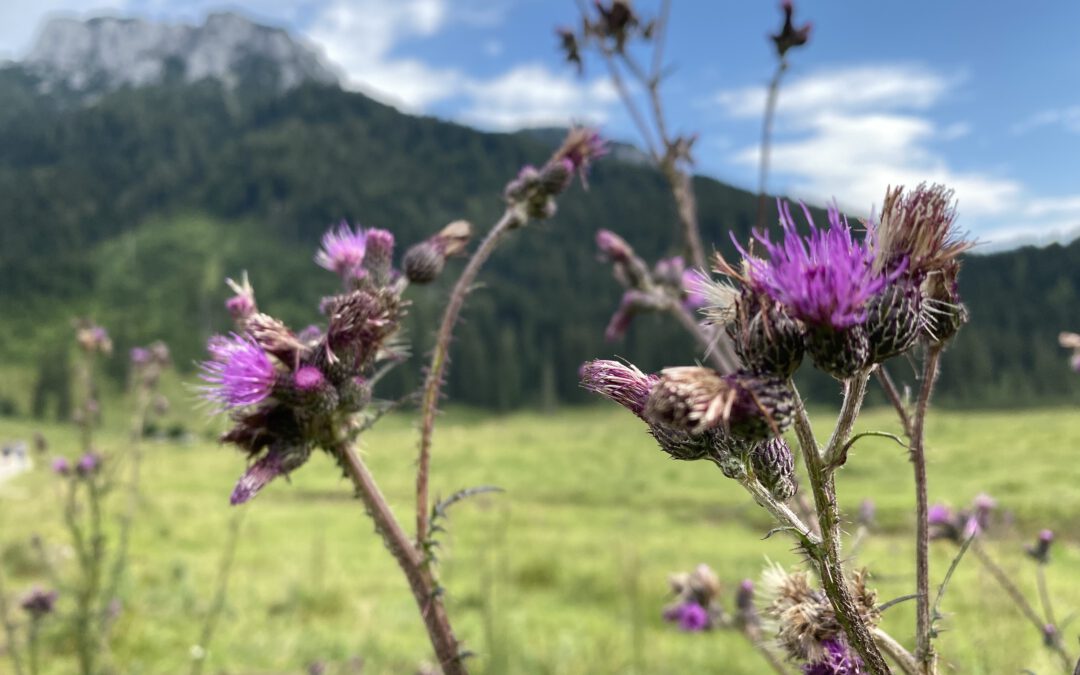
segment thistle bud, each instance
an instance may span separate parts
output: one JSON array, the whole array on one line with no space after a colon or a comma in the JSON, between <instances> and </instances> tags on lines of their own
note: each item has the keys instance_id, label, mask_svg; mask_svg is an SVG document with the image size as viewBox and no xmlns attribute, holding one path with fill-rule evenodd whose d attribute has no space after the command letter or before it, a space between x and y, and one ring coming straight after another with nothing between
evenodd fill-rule
<instances>
[{"instance_id":1,"label":"thistle bud","mask_svg":"<svg viewBox=\"0 0 1080 675\"><path fill-rule=\"evenodd\" d=\"M366 249L363 261L363 267L378 285L383 285L389 280L391 272L395 240L392 233L383 229L371 228L366 232Z\"/></svg>"},{"instance_id":2,"label":"thistle bud","mask_svg":"<svg viewBox=\"0 0 1080 675\"><path fill-rule=\"evenodd\" d=\"M235 295L226 300L225 306L236 323L241 324L249 317L258 311L253 288L245 271L239 283L231 279L226 279L226 284L234 291Z\"/></svg>"},{"instance_id":3,"label":"thistle bud","mask_svg":"<svg viewBox=\"0 0 1080 675\"><path fill-rule=\"evenodd\" d=\"M777 437L764 442L756 446L750 453L750 460L757 478L770 492L778 501L785 501L791 498L796 492L794 457L789 446L783 438Z\"/></svg>"},{"instance_id":4,"label":"thistle bud","mask_svg":"<svg viewBox=\"0 0 1080 675\"><path fill-rule=\"evenodd\" d=\"M28 613L33 620L37 620L53 611L58 594L55 590L46 590L39 587L35 587L24 596L20 602L20 606L24 611Z\"/></svg>"},{"instance_id":5,"label":"thistle bud","mask_svg":"<svg viewBox=\"0 0 1080 675\"><path fill-rule=\"evenodd\" d=\"M740 584L736 592L735 601L735 606L739 613L743 615L749 614L754 612L754 585L752 580L748 579L744 579Z\"/></svg>"},{"instance_id":6,"label":"thistle bud","mask_svg":"<svg viewBox=\"0 0 1080 675\"><path fill-rule=\"evenodd\" d=\"M1051 545L1054 539L1054 532L1048 529L1045 529L1040 532L1039 536L1034 545L1027 547L1026 551L1028 555L1041 564L1047 564L1049 561L1049 554Z\"/></svg>"},{"instance_id":7,"label":"thistle bud","mask_svg":"<svg viewBox=\"0 0 1080 675\"><path fill-rule=\"evenodd\" d=\"M338 390L340 405L343 411L352 413L360 411L370 403L372 396L371 386L366 379L360 376L355 376L347 379L339 385Z\"/></svg>"},{"instance_id":8,"label":"thistle bud","mask_svg":"<svg viewBox=\"0 0 1080 675\"><path fill-rule=\"evenodd\" d=\"M808 42L813 24L809 22L798 28L794 27L793 18L794 8L791 0L785 0L781 6L784 13L784 22L779 32L769 36L774 43L778 55L782 60L788 51L793 48L803 46Z\"/></svg>"},{"instance_id":9,"label":"thistle bud","mask_svg":"<svg viewBox=\"0 0 1080 675\"><path fill-rule=\"evenodd\" d=\"M284 390L282 398L293 404L297 409L316 414L327 414L331 412L337 407L338 399L338 393L319 368L311 365L305 365L298 368L293 372L283 376L287 381L279 388Z\"/></svg>"},{"instance_id":10,"label":"thistle bud","mask_svg":"<svg viewBox=\"0 0 1080 675\"><path fill-rule=\"evenodd\" d=\"M638 417L642 416L650 392L657 379L656 375L647 375L631 364L626 364L609 360L595 360L583 364L580 370L581 386L587 390L598 394L626 408Z\"/></svg>"},{"instance_id":11,"label":"thistle bud","mask_svg":"<svg viewBox=\"0 0 1080 675\"><path fill-rule=\"evenodd\" d=\"M954 261L939 272L928 276L923 284L923 290L926 299L923 303L923 331L928 339L937 344L945 343L957 334L960 328L968 319L967 309L960 300L957 278L959 273L959 264Z\"/></svg>"},{"instance_id":12,"label":"thistle bud","mask_svg":"<svg viewBox=\"0 0 1080 675\"><path fill-rule=\"evenodd\" d=\"M621 237L612 231L606 229L602 229L597 231L595 239L597 246L604 258L612 262L621 263L629 262L634 256L634 252L631 246Z\"/></svg>"},{"instance_id":13,"label":"thistle bud","mask_svg":"<svg viewBox=\"0 0 1080 675\"><path fill-rule=\"evenodd\" d=\"M65 457L55 457L51 464L52 471L60 476L67 476L71 474L72 468L70 463Z\"/></svg>"},{"instance_id":14,"label":"thistle bud","mask_svg":"<svg viewBox=\"0 0 1080 675\"><path fill-rule=\"evenodd\" d=\"M917 287L902 278L895 283L889 285L868 302L867 319L865 324L870 352L870 362L879 363L905 352L915 343L920 331L922 315L921 294Z\"/></svg>"},{"instance_id":15,"label":"thistle bud","mask_svg":"<svg viewBox=\"0 0 1080 675\"><path fill-rule=\"evenodd\" d=\"M745 287L734 304L734 319L727 322L725 327L736 353L747 367L754 371L773 374L782 377L789 377L798 369L804 354L804 339L802 326L789 316L782 306L766 296L758 294Z\"/></svg>"},{"instance_id":16,"label":"thistle bud","mask_svg":"<svg viewBox=\"0 0 1080 675\"><path fill-rule=\"evenodd\" d=\"M553 160L543 166L538 177L539 189L549 195L554 196L562 193L570 186L574 174L575 166L571 158L564 158Z\"/></svg>"},{"instance_id":17,"label":"thistle bud","mask_svg":"<svg viewBox=\"0 0 1080 675\"><path fill-rule=\"evenodd\" d=\"M237 505L245 503L251 499L268 484L278 476L287 475L305 463L311 454L311 447L276 444L261 458L252 464L237 483L230 497L230 504Z\"/></svg>"},{"instance_id":18,"label":"thistle bud","mask_svg":"<svg viewBox=\"0 0 1080 675\"><path fill-rule=\"evenodd\" d=\"M709 429L722 427L734 437L744 441L762 440L782 432L792 422L793 396L785 381L779 378L745 372L739 372L724 376L708 368L694 367L666 368L650 394L644 414L648 421L697 434Z\"/></svg>"},{"instance_id":19,"label":"thistle bud","mask_svg":"<svg viewBox=\"0 0 1080 675\"><path fill-rule=\"evenodd\" d=\"M850 378L869 364L870 352L869 338L863 325L855 325L844 329L837 329L827 326L811 327L807 335L806 347L815 364L819 369L836 378L842 380Z\"/></svg>"},{"instance_id":20,"label":"thistle bud","mask_svg":"<svg viewBox=\"0 0 1080 675\"><path fill-rule=\"evenodd\" d=\"M504 191L504 197L507 202L514 203L526 201L539 184L539 173L536 168L530 165L525 165L519 171L518 175L505 186Z\"/></svg>"},{"instance_id":21,"label":"thistle bud","mask_svg":"<svg viewBox=\"0 0 1080 675\"><path fill-rule=\"evenodd\" d=\"M460 220L449 224L435 235L411 247L406 253L402 263L405 274L411 283L424 284L434 281L444 268L447 257L458 254L464 251L472 235L472 225L466 221Z\"/></svg>"},{"instance_id":22,"label":"thistle bud","mask_svg":"<svg viewBox=\"0 0 1080 675\"><path fill-rule=\"evenodd\" d=\"M244 325L246 331L255 344L268 354L275 356L284 363L293 363L306 351L306 347L286 325L281 321L264 313L255 313L247 318Z\"/></svg>"},{"instance_id":23,"label":"thistle bud","mask_svg":"<svg viewBox=\"0 0 1080 675\"><path fill-rule=\"evenodd\" d=\"M102 464L102 457L98 454L94 452L88 452L81 457L76 465L75 470L80 477L89 477L96 474L99 471Z\"/></svg>"}]
</instances>

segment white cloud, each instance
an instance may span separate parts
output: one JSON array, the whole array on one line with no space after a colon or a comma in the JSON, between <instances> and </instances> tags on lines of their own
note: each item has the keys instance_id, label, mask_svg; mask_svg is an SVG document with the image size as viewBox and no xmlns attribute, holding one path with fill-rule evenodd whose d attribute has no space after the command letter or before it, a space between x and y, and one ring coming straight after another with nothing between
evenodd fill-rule
<instances>
[{"instance_id":1,"label":"white cloud","mask_svg":"<svg viewBox=\"0 0 1080 675\"><path fill-rule=\"evenodd\" d=\"M423 109L426 105L451 95L460 85L462 75L454 70L432 67L418 60L394 57L391 50L402 40L433 35L444 27L449 15L446 0L399 0L392 2L377 0L334 0L321 9L305 31L307 37L322 47L328 60L344 70L349 85L411 110Z\"/></svg>"},{"instance_id":2,"label":"white cloud","mask_svg":"<svg viewBox=\"0 0 1080 675\"><path fill-rule=\"evenodd\" d=\"M122 0L109 1L105 0L37 0L33 2L13 1L0 2L0 58L17 58L27 51L45 18L54 14L61 14L65 16L80 16L86 14L114 13L123 9L126 2Z\"/></svg>"},{"instance_id":3,"label":"white cloud","mask_svg":"<svg viewBox=\"0 0 1080 675\"><path fill-rule=\"evenodd\" d=\"M529 126L542 126L561 125L571 121L598 123L606 119L610 106L617 100L617 94L608 80L598 79L584 84L569 74L556 74L539 64L523 64L491 80L468 82L464 88L472 103L462 112L463 119L483 127L503 130Z\"/></svg>"},{"instance_id":4,"label":"white cloud","mask_svg":"<svg viewBox=\"0 0 1080 675\"><path fill-rule=\"evenodd\" d=\"M1080 104L1068 107L1041 111L1014 125L1013 130L1014 134L1023 134L1041 127L1052 126L1060 126L1073 133L1080 133Z\"/></svg>"},{"instance_id":5,"label":"white cloud","mask_svg":"<svg viewBox=\"0 0 1080 675\"><path fill-rule=\"evenodd\" d=\"M775 176L788 179L787 189L796 196L819 203L834 198L851 211L867 213L874 204L880 205L887 185L910 185L925 181L942 182L954 188L964 216L998 216L1015 206L1023 188L1017 181L976 172L961 172L950 168L933 142L954 139L968 133L969 127L962 122L940 127L926 114L962 79L959 75L946 75L913 65L883 65L846 68L816 73L787 82L780 94L771 161ZM716 100L734 117L751 118L762 115L766 93L764 86L719 93ZM760 153L757 144L736 150L731 159L747 167L756 167Z\"/></svg>"}]
</instances>

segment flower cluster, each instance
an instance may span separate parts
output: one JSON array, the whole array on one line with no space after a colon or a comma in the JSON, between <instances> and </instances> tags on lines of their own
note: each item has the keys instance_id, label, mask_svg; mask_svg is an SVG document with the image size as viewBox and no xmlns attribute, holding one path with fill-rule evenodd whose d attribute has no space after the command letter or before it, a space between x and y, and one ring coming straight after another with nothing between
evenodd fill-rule
<instances>
[{"instance_id":1,"label":"flower cluster","mask_svg":"<svg viewBox=\"0 0 1080 675\"><path fill-rule=\"evenodd\" d=\"M693 571L670 575L669 584L674 599L663 611L663 620L676 624L684 632L697 632L712 629L724 621L724 612L718 598L721 591L720 581L715 573L708 565L700 564Z\"/></svg>"},{"instance_id":2,"label":"flower cluster","mask_svg":"<svg viewBox=\"0 0 1080 675\"><path fill-rule=\"evenodd\" d=\"M947 540L959 544L969 538L980 534L989 528L991 515L996 506L996 501L988 495L980 494L975 497L970 508L955 510L943 503L932 504L928 511L928 521L931 540Z\"/></svg>"},{"instance_id":3,"label":"flower cluster","mask_svg":"<svg viewBox=\"0 0 1080 675\"><path fill-rule=\"evenodd\" d=\"M73 464L66 457L58 457L54 458L51 464L52 471L59 476L66 477L88 478L98 474L104 462L103 458L100 454L93 452L87 452Z\"/></svg>"},{"instance_id":4,"label":"flower cluster","mask_svg":"<svg viewBox=\"0 0 1080 675\"><path fill-rule=\"evenodd\" d=\"M592 162L607 153L606 144L595 130L579 126L571 130L562 144L548 161L539 170L530 164L523 167L516 178L508 183L504 190L504 198L509 205L522 208L526 218L546 219L554 216L556 209L556 198L570 187L576 173L585 184L585 177ZM525 223L525 218L520 218L519 225Z\"/></svg>"},{"instance_id":5,"label":"flower cluster","mask_svg":"<svg viewBox=\"0 0 1080 675\"><path fill-rule=\"evenodd\" d=\"M828 209L829 227L817 227L808 208L803 208L809 231L804 236L798 230L788 204L779 203L782 238L774 242L767 233L755 233L750 250L735 243L744 260L735 268L718 256L715 269L738 284L736 300L720 312L706 312L712 320L725 326L737 353L749 369L789 377L798 367L805 349L817 367L842 380L866 368L909 350L920 336L939 342L952 336L965 318L955 289L959 265L957 257L971 245L955 231L951 192L940 186L921 185L906 197L900 188L888 192L880 224L868 223L866 236L860 241L835 205ZM716 282L714 288L728 288ZM760 247L762 256L753 255Z\"/></svg>"},{"instance_id":6,"label":"flower cluster","mask_svg":"<svg viewBox=\"0 0 1080 675\"><path fill-rule=\"evenodd\" d=\"M765 602L762 611L767 631L792 660L803 663L802 672L808 675L860 675L866 672L860 660L847 643L844 632L824 592L811 586L807 573L803 571L790 573L777 564L765 569L762 586ZM850 590L861 619L869 626L876 626L880 619L880 614L876 607L876 593L866 586L866 573L862 571L854 574L850 581Z\"/></svg>"},{"instance_id":7,"label":"flower cluster","mask_svg":"<svg viewBox=\"0 0 1080 675\"><path fill-rule=\"evenodd\" d=\"M391 267L393 236L384 230L355 230L343 224L327 233L316 262L340 275L347 286L344 293L323 299L321 307L327 319L326 329L314 328L295 334L282 322L258 310L250 283L245 277L242 284L230 283L237 294L226 303L238 323L236 333L211 338L208 343L209 359L202 364L203 396L219 412L229 412L234 426L221 437L247 453L252 463L230 497L233 504L245 503L274 478L289 473L305 463L317 446L330 451L351 428L351 417L370 402L369 378L375 363L397 359L392 342L404 315L405 303L400 296L404 287Z\"/></svg>"},{"instance_id":8,"label":"flower cluster","mask_svg":"<svg viewBox=\"0 0 1080 675\"><path fill-rule=\"evenodd\" d=\"M113 343L106 329L87 319L80 319L75 321L76 342L83 351L88 354L101 354L107 356L112 353Z\"/></svg>"}]
</instances>

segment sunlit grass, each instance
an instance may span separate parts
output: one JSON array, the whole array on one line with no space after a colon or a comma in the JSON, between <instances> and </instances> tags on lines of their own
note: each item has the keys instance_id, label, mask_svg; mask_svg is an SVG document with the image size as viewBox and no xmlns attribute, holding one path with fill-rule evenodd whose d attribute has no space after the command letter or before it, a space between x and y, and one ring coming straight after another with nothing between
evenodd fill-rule
<instances>
[{"instance_id":1,"label":"sunlit grass","mask_svg":"<svg viewBox=\"0 0 1080 675\"><path fill-rule=\"evenodd\" d=\"M743 577L757 577L766 558L796 565L788 538L761 539L770 522L739 488L709 464L672 462L654 448L639 422L611 407L497 417L461 410L445 415L436 431L434 490L444 495L463 487L494 483L507 491L455 505L443 539L442 572L452 616L479 673L761 673L764 665L736 634L681 635L660 621L668 574L707 561L727 583L731 593ZM405 583L334 464L320 454L287 482L274 484L248 506L225 615L210 650L206 673L297 673L316 660L366 659L365 673L413 673L431 650ZM134 535L132 568L113 652L120 673L185 673L208 604L233 509L226 499L244 464L240 455L213 444L210 424L188 421L198 440L189 444L149 443L142 510ZM1007 516L989 545L1034 600L1034 575L1021 549L1044 526L1060 533L1049 572L1059 617L1080 606L1080 562L1076 457L1080 434L1072 409L1016 413L939 413L928 424L932 498L961 506L982 490L996 496ZM973 559L964 562L945 601L940 648L952 673L1059 672L1035 634ZM871 569L882 600L912 592L913 582L911 471L904 450L888 439L870 438L857 444L839 482L841 506L852 515L867 496L876 502L879 529L863 546L857 563ZM37 533L54 547L64 541L54 482L45 467L0 486L0 538L10 591L41 580L27 541ZM364 455L406 527L411 529L416 434L408 417L394 417L363 438ZM887 611L884 627L910 645L915 621L911 602ZM75 452L74 430L56 424L42 428L53 454ZM55 631L48 636L55 656L47 673L69 673L68 646ZM39 427L31 422L0 420L0 439L29 438ZM100 437L101 446L114 449L125 441L119 414ZM888 410L866 413L861 427L896 431ZM955 552L948 544L934 544L935 585ZM815 416L824 437L827 415ZM1066 642L1076 652L1075 627Z\"/></svg>"}]
</instances>

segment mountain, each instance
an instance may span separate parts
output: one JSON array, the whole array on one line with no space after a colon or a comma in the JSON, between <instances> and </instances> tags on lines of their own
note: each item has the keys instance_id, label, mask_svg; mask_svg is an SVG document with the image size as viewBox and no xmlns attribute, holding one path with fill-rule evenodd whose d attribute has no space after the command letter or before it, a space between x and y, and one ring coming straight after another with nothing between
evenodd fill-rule
<instances>
[{"instance_id":1,"label":"mountain","mask_svg":"<svg viewBox=\"0 0 1080 675\"><path fill-rule=\"evenodd\" d=\"M120 353L135 344L164 337L183 368L201 357L207 335L228 328L222 280L248 269L263 307L298 328L318 319L315 298L334 291L335 278L311 263L322 232L340 219L394 231L401 251L453 219L468 218L482 231L499 216L503 184L524 164L543 161L556 141L556 133L489 134L427 117L413 117L331 84L308 80L282 92L240 80L167 78L157 84L120 88L81 105L65 105L63 94L44 88L36 65L0 69L0 180L0 376L18 368L22 376L0 377L0 395L21 410L63 407L71 317L90 313L111 330ZM577 367L588 358L622 356L650 369L693 361L693 349L679 329L653 315L639 318L624 341L606 345L602 332L620 294L608 268L597 262L593 238L598 228L615 229L649 260L675 253L676 213L662 176L628 153L596 164L588 193L576 187L560 201L558 216L515 233L482 273L483 287L470 298L452 355L448 392L453 400L502 409L585 399L577 385ZM1069 372L1055 339L1058 330L1080 328L1080 243L969 257L960 284L973 318L947 357L938 390L941 401L956 405L1031 405L1073 399L1080 393L1080 380ZM744 240L755 218L756 196L706 178L695 179L704 239L730 256L729 230ZM413 290L409 330L425 354L447 290L443 284ZM836 385L804 368L807 399L819 403L832 397ZM418 362L386 379L383 394L415 387ZM902 361L893 366L895 376L911 382L912 370ZM123 358L109 364L118 384L124 378Z\"/></svg>"},{"instance_id":2,"label":"mountain","mask_svg":"<svg viewBox=\"0 0 1080 675\"><path fill-rule=\"evenodd\" d=\"M337 76L312 49L297 42L284 30L259 25L233 13L211 13L200 26L151 22L139 19L104 17L83 21L67 18L54 18L46 23L23 63L24 67L38 75L47 88L63 88L78 92L110 91L125 86L139 87L171 80L190 83L213 77L231 88L258 69L269 69L278 89L285 90L307 81L333 84L338 82Z\"/></svg>"}]
</instances>

